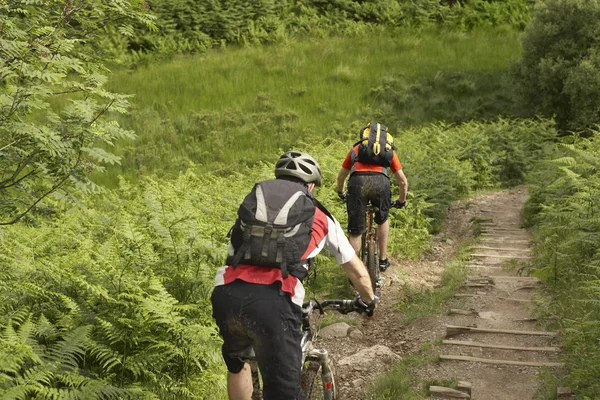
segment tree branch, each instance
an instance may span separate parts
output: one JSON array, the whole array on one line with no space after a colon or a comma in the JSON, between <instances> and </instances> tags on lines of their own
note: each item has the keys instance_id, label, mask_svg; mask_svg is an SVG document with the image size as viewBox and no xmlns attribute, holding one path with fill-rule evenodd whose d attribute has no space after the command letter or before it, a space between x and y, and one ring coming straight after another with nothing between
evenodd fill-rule
<instances>
[{"instance_id":1,"label":"tree branch","mask_svg":"<svg viewBox=\"0 0 600 400\"><path fill-rule=\"evenodd\" d=\"M0 182L0 187L1 189L5 189L16 185L23 180L31 175L36 173L36 171L32 170L20 178L16 180L12 178L1 183ZM11 184L7 182L12 181Z\"/></svg>"},{"instance_id":2,"label":"tree branch","mask_svg":"<svg viewBox=\"0 0 600 400\"><path fill-rule=\"evenodd\" d=\"M89 123L90 126L99 118L105 113L107 112L110 107L111 107L115 100L111 100L97 116L91 121Z\"/></svg>"},{"instance_id":3,"label":"tree branch","mask_svg":"<svg viewBox=\"0 0 600 400\"><path fill-rule=\"evenodd\" d=\"M11 225L17 223L39 203L43 199L63 185L66 181L72 174L69 173L63 178L55 185L42 195L32 204L24 211L13 219L6 222L0 222L0 226L7 225ZM82 156L83 138L80 138L80 147L77 158L71 169L72 170L80 164Z\"/></svg>"},{"instance_id":4,"label":"tree branch","mask_svg":"<svg viewBox=\"0 0 600 400\"><path fill-rule=\"evenodd\" d=\"M0 151L1 151L11 146L17 142L16 140L8 144L1 148L0 147Z\"/></svg>"},{"instance_id":5,"label":"tree branch","mask_svg":"<svg viewBox=\"0 0 600 400\"><path fill-rule=\"evenodd\" d=\"M41 152L38 150L32 153L26 158L20 162L16 169L11 176L3 181L0 181L0 187L8 187L14 185L14 183L10 185L6 185L8 184L6 183L13 182L34 157L36 155Z\"/></svg>"}]
</instances>

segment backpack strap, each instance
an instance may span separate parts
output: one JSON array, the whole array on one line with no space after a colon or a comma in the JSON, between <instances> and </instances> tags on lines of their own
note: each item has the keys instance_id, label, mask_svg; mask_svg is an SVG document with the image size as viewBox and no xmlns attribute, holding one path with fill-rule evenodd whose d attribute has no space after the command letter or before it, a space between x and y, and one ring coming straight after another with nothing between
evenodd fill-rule
<instances>
[{"instance_id":1,"label":"backpack strap","mask_svg":"<svg viewBox=\"0 0 600 400\"><path fill-rule=\"evenodd\" d=\"M270 238L273 230L273 225L271 224L266 224L263 229L264 230L263 237L263 244L261 254L261 256L266 258L268 255L268 251Z\"/></svg>"},{"instance_id":2,"label":"backpack strap","mask_svg":"<svg viewBox=\"0 0 600 400\"><path fill-rule=\"evenodd\" d=\"M323 212L326 216L335 221L335 219L331 213L325 208L325 206L320 203L316 198L312 197L313 202L317 208Z\"/></svg>"},{"instance_id":3,"label":"backpack strap","mask_svg":"<svg viewBox=\"0 0 600 400\"><path fill-rule=\"evenodd\" d=\"M282 275L284 279L288 277L288 270L287 266L286 257L284 257L285 245L285 237L283 232L280 232L278 236L277 243L277 250L276 261L280 263L280 267Z\"/></svg>"},{"instance_id":4,"label":"backpack strap","mask_svg":"<svg viewBox=\"0 0 600 400\"><path fill-rule=\"evenodd\" d=\"M243 231L243 236L242 243L239 249L235 253L233 258L231 262L231 266L235 268L240 262L243 256L246 258L250 258L251 252L250 240L251 240L251 229L247 229Z\"/></svg>"}]
</instances>

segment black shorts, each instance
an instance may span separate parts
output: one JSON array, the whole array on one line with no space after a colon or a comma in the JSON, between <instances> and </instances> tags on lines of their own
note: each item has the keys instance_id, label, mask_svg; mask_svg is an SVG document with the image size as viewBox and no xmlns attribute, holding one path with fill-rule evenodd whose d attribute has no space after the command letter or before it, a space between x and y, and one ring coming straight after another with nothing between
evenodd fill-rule
<instances>
[{"instance_id":1,"label":"black shorts","mask_svg":"<svg viewBox=\"0 0 600 400\"><path fill-rule=\"evenodd\" d=\"M351 234L363 234L366 230L366 208L369 201L378 209L375 214L375 223L382 224L387 221L391 204L391 193L390 180L386 175L378 173L372 174L367 174L353 173L348 182L347 210L348 214L348 232Z\"/></svg>"},{"instance_id":2,"label":"black shorts","mask_svg":"<svg viewBox=\"0 0 600 400\"><path fill-rule=\"evenodd\" d=\"M240 359L229 357L230 353L243 350L252 345L255 351L263 382L263 396L265 400L289 400L302 398L302 392L300 387L302 355L300 344L302 335L300 328L302 315L301 308L291 302L290 296L280 290L280 284L267 285L253 284L238 280L229 284L215 287L211 297L213 313L223 339L222 353L229 372L239 373L245 364Z\"/></svg>"}]
</instances>

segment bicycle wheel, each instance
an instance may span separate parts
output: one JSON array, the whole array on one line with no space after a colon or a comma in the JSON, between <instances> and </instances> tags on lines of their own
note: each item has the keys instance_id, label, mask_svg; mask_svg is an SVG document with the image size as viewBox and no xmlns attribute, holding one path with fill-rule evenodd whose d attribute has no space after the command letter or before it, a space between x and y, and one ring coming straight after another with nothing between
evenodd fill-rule
<instances>
[{"instance_id":1,"label":"bicycle wheel","mask_svg":"<svg viewBox=\"0 0 600 400\"><path fill-rule=\"evenodd\" d=\"M263 398L261 386L260 375L258 370L258 366L256 361L250 361L249 364L251 369L251 373L253 386L253 390L251 400L262 400Z\"/></svg>"},{"instance_id":2,"label":"bicycle wheel","mask_svg":"<svg viewBox=\"0 0 600 400\"><path fill-rule=\"evenodd\" d=\"M320 361L307 361L302 374L302 387L306 400L337 400L337 383L335 373L335 369L331 361L327 363L325 370L326 370L325 375L323 372L323 366Z\"/></svg>"},{"instance_id":3,"label":"bicycle wheel","mask_svg":"<svg viewBox=\"0 0 600 400\"><path fill-rule=\"evenodd\" d=\"M373 291L375 292L380 277L377 253L377 244L375 240L371 237L368 242L367 247L367 260L366 265L371 281Z\"/></svg>"}]
</instances>

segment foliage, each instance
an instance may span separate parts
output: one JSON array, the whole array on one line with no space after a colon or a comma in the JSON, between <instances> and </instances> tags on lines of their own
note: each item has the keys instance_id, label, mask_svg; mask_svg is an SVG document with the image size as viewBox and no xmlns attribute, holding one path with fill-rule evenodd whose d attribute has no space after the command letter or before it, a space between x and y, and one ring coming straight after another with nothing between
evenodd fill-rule
<instances>
[{"instance_id":1,"label":"foliage","mask_svg":"<svg viewBox=\"0 0 600 400\"><path fill-rule=\"evenodd\" d=\"M89 172L102 169L101 165L118 163L118 157L106 151L102 146L111 145L116 139L132 137L133 133L120 127L114 120L107 120L105 115L112 112L123 113L128 106L127 97L103 89L107 72L92 45L102 25L118 20L124 33L130 32L128 22L134 19L151 27L151 19L139 7L139 3L121 0L108 2L92 1L84 8L70 1L42 0L38 1L0 0L0 13L3 17L0 26L0 160L0 224L11 224L20 220L45 197L68 184L86 185Z\"/></svg>"},{"instance_id":2,"label":"foliage","mask_svg":"<svg viewBox=\"0 0 600 400\"><path fill-rule=\"evenodd\" d=\"M219 349L220 341L211 317L209 300L216 268L223 262L226 241L224 235L232 221L235 207L227 201L220 200L221 190L228 185L224 178L201 179L193 174L187 174L172 182L147 181L138 188L124 182L119 190L102 198L86 200L60 214L56 221L34 228L18 225L11 228L10 235L1 232L0 328L6 340L0 348L0 396L4 399L22 398L18 393L34 390L28 387L30 381L39 395L62 391L61 396L83 396L92 392L98 398L116 398L117 394L126 398L203 399L222 388L223 368ZM207 181L215 192L205 192ZM231 201L237 202L242 199L232 196Z\"/></svg>"},{"instance_id":3,"label":"foliage","mask_svg":"<svg viewBox=\"0 0 600 400\"><path fill-rule=\"evenodd\" d=\"M522 106L531 113L538 113L550 117L555 116L559 128L563 130L581 130L593 128L595 124L600 123L600 54L598 50L600 43L600 2L596 0L546 0L537 2L531 23L526 29L523 38L523 57L514 67L515 88L521 99Z\"/></svg>"},{"instance_id":4,"label":"foliage","mask_svg":"<svg viewBox=\"0 0 600 400\"><path fill-rule=\"evenodd\" d=\"M536 243L535 274L546 281L550 287L552 300L543 304L545 317L562 329L566 359L569 369L565 385L575 389L579 397L595 398L600 397L600 387L596 378L600 372L600 342L600 304L598 300L600 293L600 221L598 217L598 200L600 193L598 174L600 166L600 143L597 136L599 132L595 131L593 137L586 139L570 137L557 146L554 157L540 164L530 178L531 197L526 210L528 223L534 228Z\"/></svg>"},{"instance_id":5,"label":"foliage","mask_svg":"<svg viewBox=\"0 0 600 400\"><path fill-rule=\"evenodd\" d=\"M409 28L431 26L442 26L465 31L483 27L509 26L514 29L523 29L529 19L531 0L480 0L462 1L412 0L408 1L394 0L336 0L332 1L310 0L287 0L283 1L265 0L250 2L239 0L213 0L209 1L175 0L152 0L147 2L151 10L157 17L158 32L149 35L138 33L125 42L112 41L114 53L130 53L134 61L147 60L148 54L197 53L212 48L230 45L247 45L286 42L295 37L324 37L362 33L376 26L388 28Z\"/></svg>"},{"instance_id":6,"label":"foliage","mask_svg":"<svg viewBox=\"0 0 600 400\"><path fill-rule=\"evenodd\" d=\"M547 142L556 135L551 121L513 120L500 119L493 123L482 123L474 121L456 126L446 125L441 123L405 131L397 138L402 147L401 158L411 189L419 193L430 206L425 209L425 214L434 220L434 232L438 228L447 207L450 203L475 191L489 189L502 185L509 186L524 182L525 175L532 167L537 159L547 151Z\"/></svg>"},{"instance_id":7,"label":"foliage","mask_svg":"<svg viewBox=\"0 0 600 400\"><path fill-rule=\"evenodd\" d=\"M428 76L412 81L408 81L400 77L385 78L379 86L370 90L370 97L375 98L384 104L386 113L390 113L389 121L401 128L406 128L428 122L464 123L473 119L480 120L486 120L495 119L499 116L506 116L517 115L518 111L513 106L513 97L506 82L506 77L503 73L493 72L455 72L450 70L446 72L438 71L432 76Z\"/></svg>"}]
</instances>

